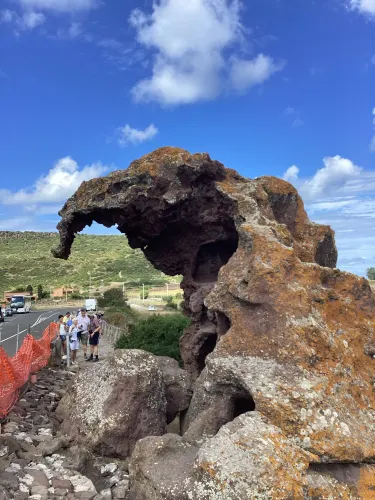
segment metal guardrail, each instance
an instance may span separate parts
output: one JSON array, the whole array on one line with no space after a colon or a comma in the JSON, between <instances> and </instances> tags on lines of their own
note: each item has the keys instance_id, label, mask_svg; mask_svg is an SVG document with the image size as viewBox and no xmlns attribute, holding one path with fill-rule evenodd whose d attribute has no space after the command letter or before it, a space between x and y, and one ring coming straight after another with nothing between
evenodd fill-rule
<instances>
[{"instance_id":1,"label":"metal guardrail","mask_svg":"<svg viewBox=\"0 0 375 500\"><path fill-rule=\"evenodd\" d=\"M123 335L128 335L129 333L128 329L126 328L122 328L111 325L106 322L107 321L102 320L102 333L105 337L110 343L114 344L117 342L118 338L122 336Z\"/></svg>"}]
</instances>

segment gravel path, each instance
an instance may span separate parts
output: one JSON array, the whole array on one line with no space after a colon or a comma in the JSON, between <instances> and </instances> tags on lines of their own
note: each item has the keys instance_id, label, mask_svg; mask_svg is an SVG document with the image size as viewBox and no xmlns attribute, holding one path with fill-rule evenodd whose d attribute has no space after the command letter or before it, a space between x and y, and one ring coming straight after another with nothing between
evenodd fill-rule
<instances>
[{"instance_id":1,"label":"gravel path","mask_svg":"<svg viewBox=\"0 0 375 500\"><path fill-rule=\"evenodd\" d=\"M59 432L61 422L55 412L60 400L69 388L77 370L89 370L93 363L86 363L83 359L83 352L79 351L78 365L73 366L73 370L45 368L37 374L37 384L30 384L8 417L6 422L1 425L0 444L0 500L100 500L123 499L127 497L129 484L126 463L94 456L83 447L76 446ZM111 343L103 337L100 346L101 359L108 357L113 350Z\"/></svg>"}]
</instances>

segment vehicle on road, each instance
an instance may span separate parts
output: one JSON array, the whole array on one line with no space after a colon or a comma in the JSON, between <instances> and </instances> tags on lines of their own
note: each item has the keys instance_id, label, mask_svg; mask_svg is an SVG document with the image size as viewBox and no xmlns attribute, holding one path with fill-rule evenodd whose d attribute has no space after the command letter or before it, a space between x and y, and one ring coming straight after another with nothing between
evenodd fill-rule
<instances>
[{"instance_id":1,"label":"vehicle on road","mask_svg":"<svg viewBox=\"0 0 375 500\"><path fill-rule=\"evenodd\" d=\"M10 306L6 306L4 310L3 311L5 317L8 317L13 315L13 311L11 307Z\"/></svg>"},{"instance_id":2,"label":"vehicle on road","mask_svg":"<svg viewBox=\"0 0 375 500\"><path fill-rule=\"evenodd\" d=\"M85 303L85 307L87 311L96 311L97 309L97 303L96 299L86 299Z\"/></svg>"},{"instance_id":3,"label":"vehicle on road","mask_svg":"<svg viewBox=\"0 0 375 500\"><path fill-rule=\"evenodd\" d=\"M15 295L11 297L11 299L10 306L14 314L15 313L29 313L31 310L31 296L21 295Z\"/></svg>"}]
</instances>

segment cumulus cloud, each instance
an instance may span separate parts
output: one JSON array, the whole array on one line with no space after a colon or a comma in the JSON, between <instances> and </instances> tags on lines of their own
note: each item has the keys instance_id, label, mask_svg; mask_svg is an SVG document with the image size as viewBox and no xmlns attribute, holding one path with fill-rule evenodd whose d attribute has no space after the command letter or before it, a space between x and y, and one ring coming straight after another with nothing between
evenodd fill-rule
<instances>
[{"instance_id":1,"label":"cumulus cloud","mask_svg":"<svg viewBox=\"0 0 375 500\"><path fill-rule=\"evenodd\" d=\"M275 62L271 57L260 54L251 60L237 59L233 61L230 75L233 86L236 90L243 91L256 85L260 85L270 78L275 73L282 70L285 66L285 62Z\"/></svg>"},{"instance_id":2,"label":"cumulus cloud","mask_svg":"<svg viewBox=\"0 0 375 500\"><path fill-rule=\"evenodd\" d=\"M59 29L57 33L57 37L64 40L75 40L73 39L80 37L81 33L83 32L81 23L73 21L67 29L63 30L64 29Z\"/></svg>"},{"instance_id":3,"label":"cumulus cloud","mask_svg":"<svg viewBox=\"0 0 375 500\"><path fill-rule=\"evenodd\" d=\"M283 175L283 179L287 181L292 183L298 179L299 169L297 166L293 165L290 167L289 167Z\"/></svg>"},{"instance_id":4,"label":"cumulus cloud","mask_svg":"<svg viewBox=\"0 0 375 500\"><path fill-rule=\"evenodd\" d=\"M31 188L18 190L14 192L9 190L0 190L0 202L4 205L19 205L27 209L27 206L38 204L44 204L62 202L72 195L82 182L101 175L109 169L100 163L96 163L83 167L81 170L75 160L68 156L57 161L54 167L44 176L39 179Z\"/></svg>"},{"instance_id":5,"label":"cumulus cloud","mask_svg":"<svg viewBox=\"0 0 375 500\"><path fill-rule=\"evenodd\" d=\"M333 157L326 157L323 159L324 167L318 170L312 178L304 182L300 187L301 195L307 200L313 200L330 194L345 186L350 180L360 175L363 169L350 160L337 155Z\"/></svg>"},{"instance_id":6,"label":"cumulus cloud","mask_svg":"<svg viewBox=\"0 0 375 500\"><path fill-rule=\"evenodd\" d=\"M352 9L357 11L365 15L374 16L375 18L375 0L349 0L349 4Z\"/></svg>"},{"instance_id":7,"label":"cumulus cloud","mask_svg":"<svg viewBox=\"0 0 375 500\"><path fill-rule=\"evenodd\" d=\"M67 13L83 11L87 11L96 8L99 4L99 0L18 0L18 2L21 6L27 10L37 9L42 10L60 12Z\"/></svg>"},{"instance_id":8,"label":"cumulus cloud","mask_svg":"<svg viewBox=\"0 0 375 500\"><path fill-rule=\"evenodd\" d=\"M168 105L187 104L215 98L228 87L241 91L263 83L274 73L282 69L283 63L274 61L271 57L261 54L248 60L237 55L237 48L244 39L245 30L240 19L241 4L239 0L194 0L188 2L184 0L155 0L151 15L137 9L130 15L130 23L137 32L137 40L144 48L154 51L152 74L149 78L140 81L132 90L135 101L156 101Z\"/></svg>"},{"instance_id":9,"label":"cumulus cloud","mask_svg":"<svg viewBox=\"0 0 375 500\"><path fill-rule=\"evenodd\" d=\"M152 124L151 124L143 130L140 130L133 128L128 124L124 125L126 126L118 128L118 144L123 147L124 147L130 144L139 144L148 140L150 140L157 135L158 129Z\"/></svg>"}]
</instances>

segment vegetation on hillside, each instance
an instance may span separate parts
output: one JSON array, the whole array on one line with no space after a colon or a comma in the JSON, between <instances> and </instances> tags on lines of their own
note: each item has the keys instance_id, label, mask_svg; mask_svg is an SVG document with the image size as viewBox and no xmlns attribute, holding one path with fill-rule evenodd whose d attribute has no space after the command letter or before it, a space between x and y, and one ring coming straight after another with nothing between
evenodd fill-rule
<instances>
[{"instance_id":1,"label":"vegetation on hillside","mask_svg":"<svg viewBox=\"0 0 375 500\"><path fill-rule=\"evenodd\" d=\"M129 326L129 335L120 337L116 344L116 348L123 349L141 349L152 353L156 355L172 357L181 363L179 344L180 337L181 337L185 328L190 325L190 320L180 313L168 315L154 315L146 319L141 319Z\"/></svg>"},{"instance_id":2,"label":"vegetation on hillside","mask_svg":"<svg viewBox=\"0 0 375 500\"><path fill-rule=\"evenodd\" d=\"M0 232L0 290L1 296L4 291L20 288L24 290L30 285L36 293L39 284L46 293L51 288L62 286L76 287L77 291L82 289L87 292L89 287L89 273L91 273L91 283L93 287L107 285L112 282L125 282L127 286L138 286L143 283L147 285L162 285L167 282L167 277L148 262L140 250L134 250L130 248L124 235L77 235L72 250L70 258L66 261L54 258L51 253L51 248L56 247L59 241L57 233L19 232Z\"/></svg>"}]
</instances>

